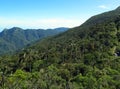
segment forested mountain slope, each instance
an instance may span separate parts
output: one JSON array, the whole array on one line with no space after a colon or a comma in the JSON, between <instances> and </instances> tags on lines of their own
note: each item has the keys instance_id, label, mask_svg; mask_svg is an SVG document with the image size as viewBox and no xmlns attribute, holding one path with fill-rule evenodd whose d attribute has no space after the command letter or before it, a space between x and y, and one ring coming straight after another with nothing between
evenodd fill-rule
<instances>
[{"instance_id":1,"label":"forested mountain slope","mask_svg":"<svg viewBox=\"0 0 120 89\"><path fill-rule=\"evenodd\" d=\"M26 89L77 89L120 89L120 53L120 8L116 8L118 9L108 12L94 16L91 18L86 22L80 26L75 28L70 29L70 30L50 38L43 39L42 41L38 42L26 49L21 52L20 53L13 56L1 57L1 74L2 72L1 81L1 87L5 87L6 89L16 87L21 89L25 88Z\"/></svg>"},{"instance_id":2,"label":"forested mountain slope","mask_svg":"<svg viewBox=\"0 0 120 89\"><path fill-rule=\"evenodd\" d=\"M12 53L25 47L26 45L31 44L31 43L41 39L45 37L55 35L57 34L65 31L69 29L68 28L64 28L48 29L47 30L41 29L26 29L26 30L16 27L12 27L14 28L8 29L3 30L0 34L0 54Z\"/></svg>"}]
</instances>

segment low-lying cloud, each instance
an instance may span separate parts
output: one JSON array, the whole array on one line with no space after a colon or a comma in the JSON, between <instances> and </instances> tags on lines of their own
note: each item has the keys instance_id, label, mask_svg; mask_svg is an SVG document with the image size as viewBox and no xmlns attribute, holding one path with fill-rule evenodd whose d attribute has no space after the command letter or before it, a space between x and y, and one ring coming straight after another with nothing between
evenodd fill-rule
<instances>
[{"instance_id":1,"label":"low-lying cloud","mask_svg":"<svg viewBox=\"0 0 120 89\"><path fill-rule=\"evenodd\" d=\"M18 19L10 18L12 19L4 18L0 18L0 27L3 28L8 28L16 26L14 27L18 26L16 27L29 28L42 28L46 29L49 28L64 27L73 27L78 26L84 22L84 20L80 19L69 19L57 18L43 19L33 19L35 20L31 19L24 20L22 19Z\"/></svg>"},{"instance_id":2,"label":"low-lying cloud","mask_svg":"<svg viewBox=\"0 0 120 89\"><path fill-rule=\"evenodd\" d=\"M97 6L102 9L107 9L107 6L103 5L99 5L101 6Z\"/></svg>"}]
</instances>

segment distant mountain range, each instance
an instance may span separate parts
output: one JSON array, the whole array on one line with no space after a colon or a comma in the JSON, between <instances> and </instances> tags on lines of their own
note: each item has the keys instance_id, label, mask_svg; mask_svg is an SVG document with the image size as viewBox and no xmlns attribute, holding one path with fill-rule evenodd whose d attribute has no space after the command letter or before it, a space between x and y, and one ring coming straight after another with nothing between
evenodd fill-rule
<instances>
[{"instance_id":1,"label":"distant mountain range","mask_svg":"<svg viewBox=\"0 0 120 89\"><path fill-rule=\"evenodd\" d=\"M60 27L62 28L48 29L47 30L41 29L23 29L18 27L14 27L10 29L4 29L0 34L0 55L3 54L12 53L20 49L21 49L27 45L32 43L45 37L46 37L58 34L59 33L63 32L67 30L68 30L68 28Z\"/></svg>"}]
</instances>

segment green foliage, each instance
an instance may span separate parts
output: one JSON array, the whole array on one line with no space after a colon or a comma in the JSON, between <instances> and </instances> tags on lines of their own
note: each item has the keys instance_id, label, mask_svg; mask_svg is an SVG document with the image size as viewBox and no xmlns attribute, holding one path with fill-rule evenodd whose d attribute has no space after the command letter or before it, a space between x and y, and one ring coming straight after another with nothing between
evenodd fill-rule
<instances>
[{"instance_id":1,"label":"green foliage","mask_svg":"<svg viewBox=\"0 0 120 89\"><path fill-rule=\"evenodd\" d=\"M116 9L116 10L99 15L95 16L90 19L80 27L77 27L63 33L50 38L43 39L42 41L38 42L31 46L25 49L21 52L13 56L6 56L0 57L0 88L7 89L62 89L120 89L120 35L120 28L119 30L120 24L120 18L119 16L120 12L120 8Z\"/></svg>"}]
</instances>

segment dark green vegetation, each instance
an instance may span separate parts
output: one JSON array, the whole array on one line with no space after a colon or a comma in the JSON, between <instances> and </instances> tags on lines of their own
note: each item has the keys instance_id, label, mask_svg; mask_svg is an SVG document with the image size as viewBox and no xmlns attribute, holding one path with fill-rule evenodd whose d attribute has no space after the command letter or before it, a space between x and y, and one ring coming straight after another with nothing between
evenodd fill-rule
<instances>
[{"instance_id":1,"label":"dark green vegetation","mask_svg":"<svg viewBox=\"0 0 120 89\"><path fill-rule=\"evenodd\" d=\"M37 30L33 29L28 29L24 30L20 28L16 27L9 29L7 29L3 30L0 34L0 56L1 54L12 53L18 50L23 48L27 45L39 40L45 37L55 35L62 32L66 31L68 28L63 28L49 29L45 30L41 29L35 29Z\"/></svg>"},{"instance_id":2,"label":"dark green vegetation","mask_svg":"<svg viewBox=\"0 0 120 89\"><path fill-rule=\"evenodd\" d=\"M8 89L63 89L120 89L120 59L119 55L120 49L120 7L116 9L116 10L98 15L91 18L89 20L79 27L74 28L66 32L50 38L45 39L33 45L19 53L13 56L5 56L0 58L1 62L0 67L1 74L0 79L1 88Z\"/></svg>"}]
</instances>

